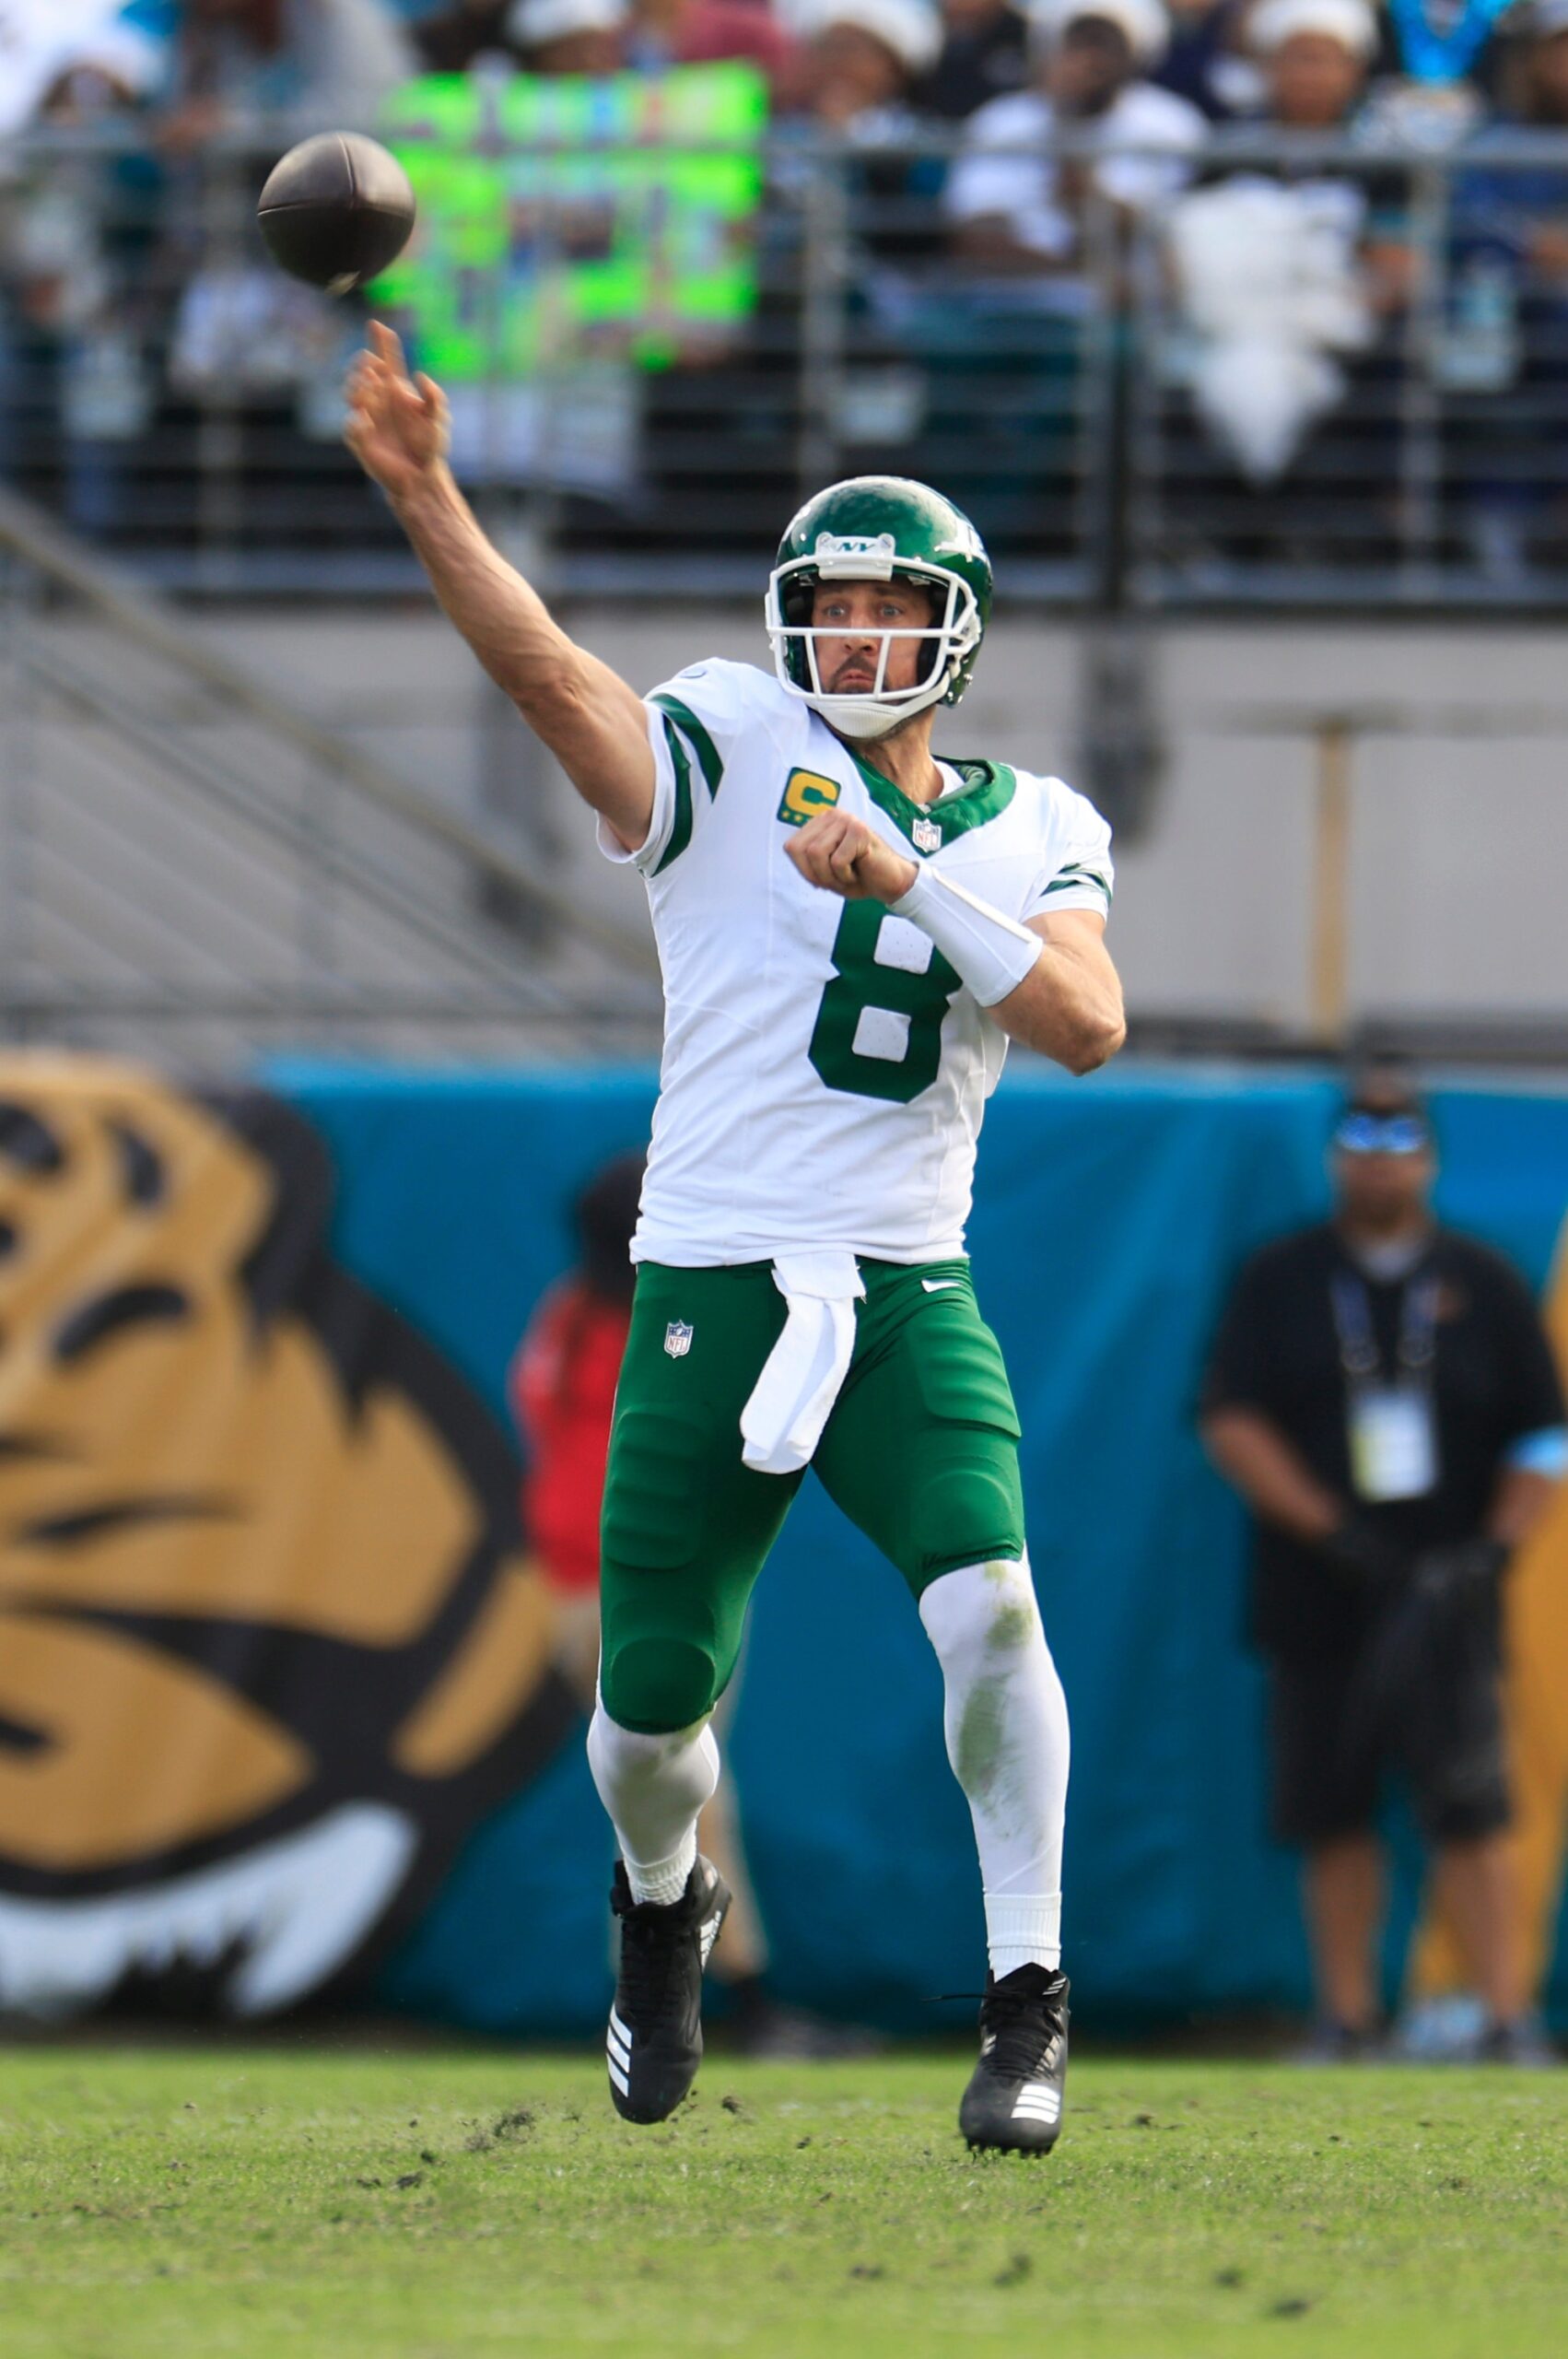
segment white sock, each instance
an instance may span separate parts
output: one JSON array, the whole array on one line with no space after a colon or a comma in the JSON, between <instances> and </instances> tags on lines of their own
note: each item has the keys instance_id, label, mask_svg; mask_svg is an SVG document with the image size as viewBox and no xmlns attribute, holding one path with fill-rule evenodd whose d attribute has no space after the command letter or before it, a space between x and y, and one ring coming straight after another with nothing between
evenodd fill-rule
<instances>
[{"instance_id":1,"label":"white sock","mask_svg":"<svg viewBox=\"0 0 1568 2359\"><path fill-rule=\"evenodd\" d=\"M596 1788L612 1822L634 1900L665 1906L680 1900L696 1858L696 1822L718 1783L720 1757L708 1721L668 1734L646 1734L624 1729L608 1716L600 1699L588 1731L588 1755Z\"/></svg>"},{"instance_id":2,"label":"white sock","mask_svg":"<svg viewBox=\"0 0 1568 2359\"><path fill-rule=\"evenodd\" d=\"M998 1978L1029 1962L1056 1970L1060 1960L1061 1857L1070 1751L1067 1703L1045 1638L1026 1559L962 1567L934 1580L920 1597L919 1614L942 1667L945 1687L944 1730L949 1760L969 1802L981 1870L990 1963Z\"/></svg>"}]
</instances>

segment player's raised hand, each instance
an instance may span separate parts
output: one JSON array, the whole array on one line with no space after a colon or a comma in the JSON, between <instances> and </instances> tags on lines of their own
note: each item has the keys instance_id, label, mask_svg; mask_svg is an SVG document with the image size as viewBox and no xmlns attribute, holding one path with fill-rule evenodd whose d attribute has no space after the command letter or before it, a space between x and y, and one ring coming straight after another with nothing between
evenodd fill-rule
<instances>
[{"instance_id":1,"label":"player's raised hand","mask_svg":"<svg viewBox=\"0 0 1568 2359\"><path fill-rule=\"evenodd\" d=\"M872 827L851 815L834 810L818 813L785 842L787 854L809 883L849 900L874 898L889 904L900 898L916 881L917 864L893 849Z\"/></svg>"},{"instance_id":2,"label":"player's raised hand","mask_svg":"<svg viewBox=\"0 0 1568 2359\"><path fill-rule=\"evenodd\" d=\"M450 413L444 394L427 375L411 379L399 338L387 326L376 322L369 328L369 347L359 355L348 384L349 419L345 440L368 474L396 501L416 491L444 465L450 445Z\"/></svg>"}]
</instances>

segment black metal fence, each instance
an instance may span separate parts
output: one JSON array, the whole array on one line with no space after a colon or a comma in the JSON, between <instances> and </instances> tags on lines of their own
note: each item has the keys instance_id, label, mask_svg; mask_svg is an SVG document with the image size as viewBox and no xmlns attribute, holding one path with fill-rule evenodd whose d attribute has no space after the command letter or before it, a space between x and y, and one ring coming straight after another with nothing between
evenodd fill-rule
<instances>
[{"instance_id":1,"label":"black metal fence","mask_svg":"<svg viewBox=\"0 0 1568 2359\"><path fill-rule=\"evenodd\" d=\"M1207 293L1183 241L1181 203L1131 220L1090 185L1071 266L1004 280L980 276L958 255L942 193L954 142L871 150L778 139L766 151L752 316L653 370L597 352L560 352L521 389L496 371L474 392L467 473L499 525L523 530L555 587L614 592L747 590L798 499L837 475L884 469L930 478L973 512L1016 601L1104 607L1568 604L1568 280L1542 228L1568 219L1568 140L1496 141L1445 156L1221 137L1190 163L1194 195L1273 191L1235 231L1267 283L1269 206L1281 191L1337 218L1357 317L1321 328L1310 271L1288 289L1266 283L1253 311L1224 280L1223 218L1206 215ZM0 476L176 589L354 595L409 586L412 566L391 519L341 448L341 383L363 314L294 288L265 265L253 229L253 194L279 143L221 146L175 168L98 136L38 138L10 149L0 194Z\"/></svg>"}]
</instances>

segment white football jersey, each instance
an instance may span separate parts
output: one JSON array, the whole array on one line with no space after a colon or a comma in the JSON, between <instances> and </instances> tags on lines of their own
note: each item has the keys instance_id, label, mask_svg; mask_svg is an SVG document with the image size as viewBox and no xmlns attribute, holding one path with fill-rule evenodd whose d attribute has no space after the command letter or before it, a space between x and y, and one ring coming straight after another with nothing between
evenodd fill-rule
<instances>
[{"instance_id":1,"label":"white football jersey","mask_svg":"<svg viewBox=\"0 0 1568 2359\"><path fill-rule=\"evenodd\" d=\"M807 884L784 853L790 834L819 810L837 806L869 823L904 855L928 861L1014 920L1076 908L1108 910L1112 883L1108 827L1090 804L1061 782L981 760L944 763L953 786L929 807L911 802L770 675L747 664L714 660L687 669L647 699L658 780L650 833L630 855L601 822L601 848L643 872L650 901L668 1008L661 1089L633 1257L677 1266L717 1266L825 1246L905 1264L961 1255L983 1109L1001 1072L1008 1042L923 932L873 900L850 902Z\"/></svg>"}]
</instances>

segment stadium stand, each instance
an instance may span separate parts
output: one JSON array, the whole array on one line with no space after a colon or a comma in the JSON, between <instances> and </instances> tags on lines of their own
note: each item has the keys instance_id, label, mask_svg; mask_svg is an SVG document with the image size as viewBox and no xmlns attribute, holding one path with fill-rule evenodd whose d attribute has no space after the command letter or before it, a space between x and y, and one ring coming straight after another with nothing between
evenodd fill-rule
<instances>
[{"instance_id":1,"label":"stadium stand","mask_svg":"<svg viewBox=\"0 0 1568 2359\"><path fill-rule=\"evenodd\" d=\"M472 370L505 430L476 429L467 474L503 518L524 501L561 585L618 591L674 580L706 593L737 586L795 492L834 472L881 467L946 481L1010 559L1012 595L1063 606L1557 604L1568 592L1567 465L1558 415L1568 357L1568 9L1532 0L1481 48L1491 13L1462 12L1469 78L1443 80L1370 0L1268 0L1250 9L1118 0L1036 10L909 0L820 0L772 12L758 0L528 0L434 8L357 0L131 0L15 1L21 41L0 98L0 476L108 549L150 568L169 587L360 594L412 585L402 544L337 445L342 362L360 323L265 273L248 216L265 166L301 124L382 123L421 69L469 72L495 156L573 152L568 119L499 135L511 76L608 68L650 93L669 67L758 75L753 116L693 118L673 152L747 158L751 193L723 206L698 195L680 235L721 253L732 277L723 313L650 340L605 329L519 359L505 322L521 286L587 253L572 207L524 206L468 299L492 330ZM594 236L636 242L671 266L624 170L652 98L620 100L620 141L595 134ZM420 285L389 286L419 343Z\"/></svg>"}]
</instances>

